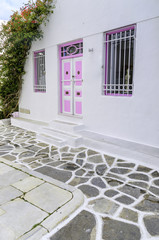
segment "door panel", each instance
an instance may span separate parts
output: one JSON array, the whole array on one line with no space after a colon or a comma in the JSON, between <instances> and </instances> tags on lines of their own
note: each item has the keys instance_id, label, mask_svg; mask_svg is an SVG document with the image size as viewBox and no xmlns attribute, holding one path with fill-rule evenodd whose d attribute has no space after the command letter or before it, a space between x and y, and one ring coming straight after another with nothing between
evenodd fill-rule
<instances>
[{"instance_id":1,"label":"door panel","mask_svg":"<svg viewBox=\"0 0 159 240\"><path fill-rule=\"evenodd\" d=\"M71 101L69 100L64 100L64 111L68 113L72 112L71 111Z\"/></svg>"},{"instance_id":2,"label":"door panel","mask_svg":"<svg viewBox=\"0 0 159 240\"><path fill-rule=\"evenodd\" d=\"M76 101L75 104L75 114L79 114L77 115L82 114L82 102L80 102Z\"/></svg>"},{"instance_id":3,"label":"door panel","mask_svg":"<svg viewBox=\"0 0 159 240\"><path fill-rule=\"evenodd\" d=\"M71 75L71 62L64 62L64 80L69 80L70 81L65 81L64 84L65 85L70 85Z\"/></svg>"},{"instance_id":4,"label":"door panel","mask_svg":"<svg viewBox=\"0 0 159 240\"><path fill-rule=\"evenodd\" d=\"M62 109L63 113L67 113L73 115L77 115L81 116L82 114L82 67L82 57L76 57L78 58L73 58L62 60Z\"/></svg>"},{"instance_id":5,"label":"door panel","mask_svg":"<svg viewBox=\"0 0 159 240\"><path fill-rule=\"evenodd\" d=\"M71 59L67 59L62 61L62 109L63 113L73 114L72 101L72 61Z\"/></svg>"},{"instance_id":6,"label":"door panel","mask_svg":"<svg viewBox=\"0 0 159 240\"><path fill-rule=\"evenodd\" d=\"M74 114L77 115L81 116L82 114L82 81L83 83L82 76L82 57L78 57L80 58L74 58L74 66L73 64L75 76L74 79Z\"/></svg>"},{"instance_id":7,"label":"door panel","mask_svg":"<svg viewBox=\"0 0 159 240\"><path fill-rule=\"evenodd\" d=\"M82 79L82 61L75 61L75 73L76 79Z\"/></svg>"}]
</instances>

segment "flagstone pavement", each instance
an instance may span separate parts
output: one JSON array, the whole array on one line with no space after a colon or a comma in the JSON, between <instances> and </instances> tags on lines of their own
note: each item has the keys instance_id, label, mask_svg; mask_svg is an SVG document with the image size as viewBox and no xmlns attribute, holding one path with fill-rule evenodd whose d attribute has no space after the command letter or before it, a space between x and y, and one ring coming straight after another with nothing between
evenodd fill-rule
<instances>
[{"instance_id":1,"label":"flagstone pavement","mask_svg":"<svg viewBox=\"0 0 159 240\"><path fill-rule=\"evenodd\" d=\"M81 190L84 195L84 204L72 215L62 223L52 232L47 234L45 239L58 240L151 240L159 240L159 171L145 166L112 156L82 146L78 148L73 148L69 146L61 147L52 146L38 141L35 133L9 125L0 126L0 156L7 160L27 167L28 168L75 187Z\"/></svg>"}]
</instances>

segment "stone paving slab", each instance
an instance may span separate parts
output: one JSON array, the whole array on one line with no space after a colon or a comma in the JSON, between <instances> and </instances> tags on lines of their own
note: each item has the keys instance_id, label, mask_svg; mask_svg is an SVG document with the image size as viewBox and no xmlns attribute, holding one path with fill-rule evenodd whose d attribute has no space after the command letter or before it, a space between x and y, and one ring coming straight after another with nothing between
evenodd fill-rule
<instances>
[{"instance_id":1,"label":"stone paving slab","mask_svg":"<svg viewBox=\"0 0 159 240\"><path fill-rule=\"evenodd\" d=\"M52 224L54 227L64 219L62 218L66 218L80 206L83 202L83 195L80 191L52 179L39 173L34 172L29 170L22 166L20 167L16 164L7 160L3 158L0 158L0 179L5 180L7 179L6 174L10 180L4 185L1 181L0 196L0 240L29 239L41 239L43 235L47 234L52 229L49 224L51 219ZM11 173L11 179L9 178ZM71 201L71 205L69 204ZM41 226L44 225L45 227Z\"/></svg>"},{"instance_id":2,"label":"stone paving slab","mask_svg":"<svg viewBox=\"0 0 159 240\"><path fill-rule=\"evenodd\" d=\"M92 240L96 240L96 222L94 217L91 213L84 211L82 211L79 215L72 220L68 225L63 228L50 238L52 240Z\"/></svg>"},{"instance_id":3,"label":"stone paving slab","mask_svg":"<svg viewBox=\"0 0 159 240\"><path fill-rule=\"evenodd\" d=\"M35 188L45 182L40 179L34 177L30 177L30 176L26 178L11 185L14 187L20 190L21 191L25 192L29 192L31 190Z\"/></svg>"},{"instance_id":4,"label":"stone paving slab","mask_svg":"<svg viewBox=\"0 0 159 240\"><path fill-rule=\"evenodd\" d=\"M23 193L20 191L11 186L6 186L8 187L1 188L0 191L0 204L1 206L6 203L12 200L13 199L17 198L21 196L22 196Z\"/></svg>"},{"instance_id":5,"label":"stone paving slab","mask_svg":"<svg viewBox=\"0 0 159 240\"><path fill-rule=\"evenodd\" d=\"M1 163L0 166L0 175L5 174L3 173L8 173L9 171L13 171L13 168L12 168L8 166L6 166L6 165Z\"/></svg>"},{"instance_id":6,"label":"stone paving slab","mask_svg":"<svg viewBox=\"0 0 159 240\"><path fill-rule=\"evenodd\" d=\"M19 240L39 240L48 233L47 229L44 228L40 226L39 226L35 227L35 228L24 235L21 237L17 239Z\"/></svg>"},{"instance_id":7,"label":"stone paving slab","mask_svg":"<svg viewBox=\"0 0 159 240\"><path fill-rule=\"evenodd\" d=\"M24 198L26 200L32 204L49 213L52 213L60 207L62 206L72 199L72 194L69 192L65 190L59 188L48 183L44 183L26 194Z\"/></svg>"},{"instance_id":8,"label":"stone paving slab","mask_svg":"<svg viewBox=\"0 0 159 240\"><path fill-rule=\"evenodd\" d=\"M6 240L11 240L16 239L16 237L14 231L8 227L6 227L8 226L1 223L0 224L1 234L0 232L1 236L1 239L3 240L8 239Z\"/></svg>"},{"instance_id":9,"label":"stone paving slab","mask_svg":"<svg viewBox=\"0 0 159 240\"><path fill-rule=\"evenodd\" d=\"M5 212L6 213L1 216L0 217L0 221L4 226L5 229L6 227L13 230L15 237L15 239L19 238L21 236L32 229L34 226L35 225L39 223L49 215L47 213L34 206L28 202L27 202L22 199L16 199L14 200L9 202L1 206Z\"/></svg>"},{"instance_id":10,"label":"stone paving slab","mask_svg":"<svg viewBox=\"0 0 159 240\"><path fill-rule=\"evenodd\" d=\"M14 183L18 181L22 180L27 177L29 176L26 173L16 170L13 168L13 170L9 172L6 173L5 171L3 175L2 173L0 176L0 188L2 187L9 186Z\"/></svg>"},{"instance_id":11,"label":"stone paving slab","mask_svg":"<svg viewBox=\"0 0 159 240\"><path fill-rule=\"evenodd\" d=\"M141 160L133 158L133 151L130 158L124 158L120 155L114 155L107 151L101 152L82 146L75 148L69 146L59 147L40 142L36 138L36 134L32 132L13 126L0 126L0 156L6 159L0 162L0 189L11 187L23 193L17 198L22 202L31 200L30 204L36 209L48 215L44 219L18 239L41 240L48 240L51 238L53 240L112 240L159 240L159 168L152 169L150 156L149 165L144 166L142 160L146 156L140 154ZM51 214L52 206L49 210L42 198L46 195L43 187L47 183L67 191L72 194L72 198L68 197L69 201ZM14 235L14 231L0 221L0 239L16 239ZM0 218L7 214L0 204ZM48 195L47 201L52 203L52 189ZM84 200L81 192L81 190L84 195ZM32 196L35 192L36 197ZM12 203L12 200L6 200ZM81 207L82 201L84 203ZM31 173L29 169L32 169Z\"/></svg>"}]
</instances>

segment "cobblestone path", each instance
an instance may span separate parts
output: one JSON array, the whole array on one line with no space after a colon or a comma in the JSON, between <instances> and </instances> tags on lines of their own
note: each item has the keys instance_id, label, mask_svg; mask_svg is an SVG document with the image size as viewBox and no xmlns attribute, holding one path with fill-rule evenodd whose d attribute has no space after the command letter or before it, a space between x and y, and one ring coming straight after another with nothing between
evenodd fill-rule
<instances>
[{"instance_id":1,"label":"cobblestone path","mask_svg":"<svg viewBox=\"0 0 159 240\"><path fill-rule=\"evenodd\" d=\"M96 151L85 147L75 148L67 146L60 148L43 143L36 140L35 133L9 125L0 127L0 156L8 160L24 165L29 168L76 187L80 189L85 194L85 201L80 212L64 226L51 237L51 240L113 240L146 240L150 239L155 240L159 239L159 171L137 164L102 153Z\"/></svg>"}]
</instances>

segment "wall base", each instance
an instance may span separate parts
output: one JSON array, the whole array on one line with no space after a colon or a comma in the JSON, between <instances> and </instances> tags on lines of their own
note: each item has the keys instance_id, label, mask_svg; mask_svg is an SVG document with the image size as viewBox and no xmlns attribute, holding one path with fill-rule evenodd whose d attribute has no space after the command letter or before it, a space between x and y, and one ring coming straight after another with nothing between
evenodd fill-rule
<instances>
[{"instance_id":1,"label":"wall base","mask_svg":"<svg viewBox=\"0 0 159 240\"><path fill-rule=\"evenodd\" d=\"M83 141L84 145L91 148L98 150L111 155L111 154L116 155L119 159L119 157L124 158L133 162L137 163L139 162L147 165L150 167L154 166L159 168L159 148L154 147L141 144L114 138L106 136L93 132L85 130L84 131L80 131L80 133L84 140Z\"/></svg>"}]
</instances>

